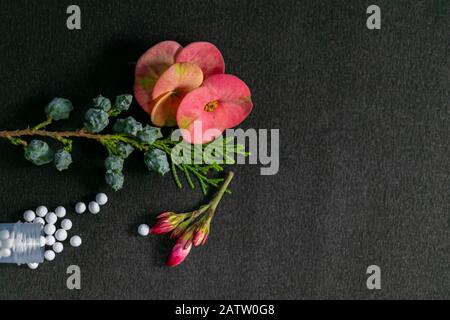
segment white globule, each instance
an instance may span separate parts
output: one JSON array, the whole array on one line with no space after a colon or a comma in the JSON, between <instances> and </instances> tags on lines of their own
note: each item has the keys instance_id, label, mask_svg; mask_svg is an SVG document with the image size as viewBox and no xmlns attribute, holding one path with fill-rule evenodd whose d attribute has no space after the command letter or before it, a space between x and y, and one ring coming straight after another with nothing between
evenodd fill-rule
<instances>
[{"instance_id":1,"label":"white globule","mask_svg":"<svg viewBox=\"0 0 450 320\"><path fill-rule=\"evenodd\" d=\"M82 243L82 239L78 236L73 236L70 240L70 245L73 247L79 247Z\"/></svg>"},{"instance_id":2,"label":"white globule","mask_svg":"<svg viewBox=\"0 0 450 320\"><path fill-rule=\"evenodd\" d=\"M58 242L56 242L52 247L54 252L58 254L62 252L64 249L64 247L62 243Z\"/></svg>"},{"instance_id":3,"label":"white globule","mask_svg":"<svg viewBox=\"0 0 450 320\"><path fill-rule=\"evenodd\" d=\"M57 222L58 218L55 213L51 212L46 215L45 220L48 224L52 224L53 225Z\"/></svg>"},{"instance_id":4,"label":"white globule","mask_svg":"<svg viewBox=\"0 0 450 320\"><path fill-rule=\"evenodd\" d=\"M53 235L56 231L56 227L52 224L48 224L44 227L44 231L46 235Z\"/></svg>"},{"instance_id":5,"label":"white globule","mask_svg":"<svg viewBox=\"0 0 450 320\"><path fill-rule=\"evenodd\" d=\"M41 217L45 217L47 215L48 211L47 207L43 206L39 206L36 210L36 212L37 216Z\"/></svg>"},{"instance_id":6,"label":"white globule","mask_svg":"<svg viewBox=\"0 0 450 320\"><path fill-rule=\"evenodd\" d=\"M14 239L10 239L12 238L9 239L1 240L1 249L12 249L14 245Z\"/></svg>"},{"instance_id":7,"label":"white globule","mask_svg":"<svg viewBox=\"0 0 450 320\"><path fill-rule=\"evenodd\" d=\"M107 204L108 200L108 199L107 195L103 193L99 193L98 195L97 193L96 199L95 197L97 203L102 206Z\"/></svg>"},{"instance_id":8,"label":"white globule","mask_svg":"<svg viewBox=\"0 0 450 320\"><path fill-rule=\"evenodd\" d=\"M9 231L7 230L1 230L0 233L0 240L4 240L9 239L10 235Z\"/></svg>"},{"instance_id":9,"label":"white globule","mask_svg":"<svg viewBox=\"0 0 450 320\"><path fill-rule=\"evenodd\" d=\"M144 224L143 224L138 227L138 234L145 237L149 235L150 231L150 227L148 225Z\"/></svg>"},{"instance_id":10,"label":"white globule","mask_svg":"<svg viewBox=\"0 0 450 320\"><path fill-rule=\"evenodd\" d=\"M44 226L46 224L44 219L40 217L38 217L34 219L33 222L35 224L40 224Z\"/></svg>"},{"instance_id":11,"label":"white globule","mask_svg":"<svg viewBox=\"0 0 450 320\"><path fill-rule=\"evenodd\" d=\"M48 235L46 238L46 245L49 246L53 246L56 241L55 237L51 235Z\"/></svg>"},{"instance_id":12,"label":"white globule","mask_svg":"<svg viewBox=\"0 0 450 320\"><path fill-rule=\"evenodd\" d=\"M51 250L47 250L46 252L45 250L44 256L47 261L52 261L54 260L56 256L55 252Z\"/></svg>"},{"instance_id":13,"label":"white globule","mask_svg":"<svg viewBox=\"0 0 450 320\"><path fill-rule=\"evenodd\" d=\"M66 216L66 209L64 207L60 206L55 209L55 213L58 218L62 218Z\"/></svg>"},{"instance_id":14,"label":"white globule","mask_svg":"<svg viewBox=\"0 0 450 320\"><path fill-rule=\"evenodd\" d=\"M64 219L61 223L61 228L67 231L69 231L71 229L73 225L71 220L69 219Z\"/></svg>"},{"instance_id":15,"label":"white globule","mask_svg":"<svg viewBox=\"0 0 450 320\"><path fill-rule=\"evenodd\" d=\"M89 209L90 213L94 214L98 214L100 211L100 207L98 203L94 201L93 201L89 203Z\"/></svg>"},{"instance_id":16,"label":"white globule","mask_svg":"<svg viewBox=\"0 0 450 320\"><path fill-rule=\"evenodd\" d=\"M32 211L30 210L28 210L24 212L23 217L26 222L31 222L36 218L36 214Z\"/></svg>"},{"instance_id":17,"label":"white globule","mask_svg":"<svg viewBox=\"0 0 450 320\"><path fill-rule=\"evenodd\" d=\"M42 236L40 236L40 245L41 249L43 246L44 248L47 242L46 237Z\"/></svg>"},{"instance_id":18,"label":"white globule","mask_svg":"<svg viewBox=\"0 0 450 320\"><path fill-rule=\"evenodd\" d=\"M31 263L27 264L29 268L29 269L34 270L38 268L39 264L37 263Z\"/></svg>"},{"instance_id":19,"label":"white globule","mask_svg":"<svg viewBox=\"0 0 450 320\"><path fill-rule=\"evenodd\" d=\"M85 203L81 202L80 202L76 204L75 209L76 213L78 214L82 214L86 211L86 207Z\"/></svg>"},{"instance_id":20,"label":"white globule","mask_svg":"<svg viewBox=\"0 0 450 320\"><path fill-rule=\"evenodd\" d=\"M10 249L4 248L3 247L0 251L0 257L6 258L10 257L12 253Z\"/></svg>"},{"instance_id":21,"label":"white globule","mask_svg":"<svg viewBox=\"0 0 450 320\"><path fill-rule=\"evenodd\" d=\"M56 240L60 241L64 241L66 240L68 236L67 231L63 229L60 229L56 231L55 236Z\"/></svg>"}]
</instances>

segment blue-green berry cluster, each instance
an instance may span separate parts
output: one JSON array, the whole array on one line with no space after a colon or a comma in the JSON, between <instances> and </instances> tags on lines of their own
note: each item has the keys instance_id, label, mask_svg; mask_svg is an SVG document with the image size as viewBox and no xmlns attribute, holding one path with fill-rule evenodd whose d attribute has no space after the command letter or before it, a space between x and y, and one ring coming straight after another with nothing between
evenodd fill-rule
<instances>
[{"instance_id":1,"label":"blue-green berry cluster","mask_svg":"<svg viewBox=\"0 0 450 320\"><path fill-rule=\"evenodd\" d=\"M116 155L121 158L124 159L128 158L132 153L133 153L134 149L130 144L123 142L118 142L117 145L115 152L116 150Z\"/></svg>"},{"instance_id":2,"label":"blue-green berry cluster","mask_svg":"<svg viewBox=\"0 0 450 320\"><path fill-rule=\"evenodd\" d=\"M121 112L126 111L128 111L133 100L133 96L128 94L124 94L126 95L120 95L116 97L114 109Z\"/></svg>"},{"instance_id":3,"label":"blue-green berry cluster","mask_svg":"<svg viewBox=\"0 0 450 320\"><path fill-rule=\"evenodd\" d=\"M87 130L94 133L98 133L104 130L109 124L109 117L108 113L100 109L92 108L86 112L84 121L84 125Z\"/></svg>"},{"instance_id":4,"label":"blue-green berry cluster","mask_svg":"<svg viewBox=\"0 0 450 320\"><path fill-rule=\"evenodd\" d=\"M163 138L161 129L148 125L144 125L132 117L116 120L113 127L114 134L97 135L87 134L83 131L66 132L62 133L58 132L49 132L48 137L53 139L62 144L64 147L54 152L46 142L39 140L34 140L28 143L19 137L8 137L12 144L24 146L24 155L26 159L36 165L41 166L52 162L59 172L68 169L73 161L71 153L72 149L72 142L71 137L85 137L101 142L108 150L110 155L105 160L104 165L106 170L105 181L110 187L117 191L122 189L125 180L123 170L125 160L137 149L145 152L144 161L149 170L164 175L170 171L169 159L165 151L155 149L157 140ZM107 98L101 95L92 100L90 107L84 115L84 129L92 133L99 133L106 129L111 123L110 119L129 109L134 97L130 95L118 95L113 102ZM43 130L54 121L68 119L74 108L69 100L61 98L54 98L45 108L47 120L30 130L32 131Z\"/></svg>"},{"instance_id":5,"label":"blue-green berry cluster","mask_svg":"<svg viewBox=\"0 0 450 320\"><path fill-rule=\"evenodd\" d=\"M69 118L71 112L74 109L72 104L69 100L61 98L54 98L45 108L45 112L47 116L47 118L58 121L60 120L64 120Z\"/></svg>"},{"instance_id":6,"label":"blue-green berry cluster","mask_svg":"<svg viewBox=\"0 0 450 320\"><path fill-rule=\"evenodd\" d=\"M114 155L110 155L105 161L106 174L105 175L105 180L108 185L116 191L122 189L124 182L124 176L122 172L124 164L124 159Z\"/></svg>"},{"instance_id":7,"label":"blue-green berry cluster","mask_svg":"<svg viewBox=\"0 0 450 320\"><path fill-rule=\"evenodd\" d=\"M55 154L46 142L39 140L32 140L24 149L24 155L27 160L36 165L39 166L45 165L53 162L55 166L58 171L62 171L68 169L72 162L72 156L67 150L63 149L58 150Z\"/></svg>"},{"instance_id":8,"label":"blue-green berry cluster","mask_svg":"<svg viewBox=\"0 0 450 320\"><path fill-rule=\"evenodd\" d=\"M58 171L62 171L67 170L72 163L72 158L71 154L67 151L63 149L60 149L55 153L54 158L54 164L56 168Z\"/></svg>"},{"instance_id":9,"label":"blue-green berry cluster","mask_svg":"<svg viewBox=\"0 0 450 320\"><path fill-rule=\"evenodd\" d=\"M124 176L122 172L118 171L108 170L105 175L105 180L108 185L113 189L116 191L118 191L123 188L124 180Z\"/></svg>"},{"instance_id":10,"label":"blue-green berry cluster","mask_svg":"<svg viewBox=\"0 0 450 320\"><path fill-rule=\"evenodd\" d=\"M117 133L121 133L135 137L137 136L138 132L142 131L143 127L142 124L132 117L127 117L129 118L122 119L118 119L114 125L113 127L113 131Z\"/></svg>"},{"instance_id":11,"label":"blue-green berry cluster","mask_svg":"<svg viewBox=\"0 0 450 320\"><path fill-rule=\"evenodd\" d=\"M103 111L108 112L112 109L112 105L110 100L109 99L104 97L101 95L100 95L94 99L93 102L93 107L96 109L102 110Z\"/></svg>"},{"instance_id":12,"label":"blue-green berry cluster","mask_svg":"<svg viewBox=\"0 0 450 320\"><path fill-rule=\"evenodd\" d=\"M84 125L87 130L93 133L98 133L104 130L108 126L110 122L109 118L113 116L118 116L122 112L128 110L132 102L133 98L131 95L120 95L116 97L115 103L116 104L112 105L111 100L100 95L93 100L93 106L86 112L84 120Z\"/></svg>"},{"instance_id":13,"label":"blue-green berry cluster","mask_svg":"<svg viewBox=\"0 0 450 320\"><path fill-rule=\"evenodd\" d=\"M146 125L142 130L137 133L137 138L142 142L146 143L150 145L154 144L157 140L163 137L162 133L160 128L153 127L149 125Z\"/></svg>"},{"instance_id":14,"label":"blue-green berry cluster","mask_svg":"<svg viewBox=\"0 0 450 320\"><path fill-rule=\"evenodd\" d=\"M38 166L41 166L49 163L54 160L54 153L51 149L47 143L40 140L33 140L25 147L24 154L25 158L32 163Z\"/></svg>"},{"instance_id":15,"label":"blue-green berry cluster","mask_svg":"<svg viewBox=\"0 0 450 320\"><path fill-rule=\"evenodd\" d=\"M150 171L154 171L159 173L162 175L164 175L170 171L170 168L167 156L165 152L161 150L157 149L154 149L144 154L144 161Z\"/></svg>"},{"instance_id":16,"label":"blue-green berry cluster","mask_svg":"<svg viewBox=\"0 0 450 320\"><path fill-rule=\"evenodd\" d=\"M162 133L160 128L154 127L147 125L145 127L133 117L129 117L124 119L118 119L112 128L114 132L123 134L135 137L140 141L147 144L151 145L157 140L163 137Z\"/></svg>"},{"instance_id":17,"label":"blue-green berry cluster","mask_svg":"<svg viewBox=\"0 0 450 320\"><path fill-rule=\"evenodd\" d=\"M113 155L110 155L105 161L105 166L106 170L117 171L121 172L123 169L124 163L124 159L118 157Z\"/></svg>"}]
</instances>

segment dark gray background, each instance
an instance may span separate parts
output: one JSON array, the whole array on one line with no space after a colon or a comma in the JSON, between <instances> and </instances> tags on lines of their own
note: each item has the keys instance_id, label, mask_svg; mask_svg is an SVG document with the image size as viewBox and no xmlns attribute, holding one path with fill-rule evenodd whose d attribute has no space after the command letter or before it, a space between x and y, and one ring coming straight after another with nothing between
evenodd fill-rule
<instances>
[{"instance_id":1,"label":"dark gray background","mask_svg":"<svg viewBox=\"0 0 450 320\"><path fill-rule=\"evenodd\" d=\"M185 44L202 39L217 44L226 58L228 72L242 77L252 89L256 107L243 128L281 128L281 166L278 176L260 177L258 166L238 166L232 187L235 193L221 203L207 247L195 250L181 267L169 270L163 264L172 242L162 237L140 238L134 234L137 223L152 223L159 211L192 209L204 199L199 191L177 190L170 178L148 174L138 154L126 164L126 188L118 194L108 191L111 201L99 216L74 217L74 231L82 236L85 244L79 249L69 248L52 263L45 263L36 272L17 266L0 266L0 298L85 299L91 298L186 299L237 299L450 298L449 264L450 146L449 12L436 10L435 1L375 1L382 9L382 31L368 31L365 25L368 1L128 1L75 1L82 9L82 31L67 31L65 10L73 1L0 1L0 89L1 105L0 129L15 129L32 125L43 119L43 107L53 96L64 96L76 102L77 112L71 121L54 128L79 128L82 113L97 93L112 96L132 90L133 64L146 49L162 40L173 39ZM25 161L20 150L3 141L0 145L1 208L0 222L17 221L24 210L43 204L53 207L62 204L72 207L77 200L91 200L98 190L109 190L104 186L102 162L107 153L94 143L79 141L74 149L76 161L71 170L60 174L50 167L36 168ZM374 263L382 267L382 291L372 292L366 289L366 268ZM73 263L82 268L82 291L70 291L65 288L66 268ZM146 122L146 115L135 105L132 114Z\"/></svg>"}]
</instances>

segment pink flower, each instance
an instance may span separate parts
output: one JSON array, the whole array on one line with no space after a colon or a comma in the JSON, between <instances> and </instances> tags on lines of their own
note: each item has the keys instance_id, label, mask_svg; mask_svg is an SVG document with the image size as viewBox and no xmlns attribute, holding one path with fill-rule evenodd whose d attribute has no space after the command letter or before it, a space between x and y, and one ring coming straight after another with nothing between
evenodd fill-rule
<instances>
[{"instance_id":1,"label":"pink flower","mask_svg":"<svg viewBox=\"0 0 450 320\"><path fill-rule=\"evenodd\" d=\"M197 247L205 245L209 235L209 233L204 230L198 230L195 234L194 237L193 244L196 248Z\"/></svg>"},{"instance_id":2,"label":"pink flower","mask_svg":"<svg viewBox=\"0 0 450 320\"><path fill-rule=\"evenodd\" d=\"M249 115L253 108L250 91L247 85L240 79L232 75L221 74L219 75L214 75L206 79L201 87L194 90L189 93L184 97L179 106L177 114L177 120L178 126L182 129L184 140L191 143L198 144L204 144L212 141L223 133L227 129L235 127L244 121Z\"/></svg>"},{"instance_id":3,"label":"pink flower","mask_svg":"<svg viewBox=\"0 0 450 320\"><path fill-rule=\"evenodd\" d=\"M209 236L211 220L211 218L208 218L201 226L197 228L194 234L193 240L193 244L196 248L197 247L205 245Z\"/></svg>"},{"instance_id":4,"label":"pink flower","mask_svg":"<svg viewBox=\"0 0 450 320\"><path fill-rule=\"evenodd\" d=\"M189 254L192 248L192 232L188 232L179 238L172 250L167 262L167 265L171 267L175 267L181 264L186 258Z\"/></svg>"},{"instance_id":5,"label":"pink flower","mask_svg":"<svg viewBox=\"0 0 450 320\"><path fill-rule=\"evenodd\" d=\"M193 247L205 245L209 236L211 223L218 205L226 192L234 176L234 172L230 172L217 193L211 201L206 205L202 205L198 209L188 213L178 214L171 212L162 213L158 218L158 222L152 230L152 233L157 234L168 233L172 231L171 237L175 239L178 238L167 260L167 265L171 267L175 267L181 264L189 254Z\"/></svg>"},{"instance_id":6,"label":"pink flower","mask_svg":"<svg viewBox=\"0 0 450 320\"><path fill-rule=\"evenodd\" d=\"M178 214L171 212L166 212L157 217L158 220L157 220L156 224L152 227L151 232L152 234L159 235L166 234L172 231L178 227L180 223L181 223L186 219L186 215L184 214Z\"/></svg>"},{"instance_id":7,"label":"pink flower","mask_svg":"<svg viewBox=\"0 0 450 320\"><path fill-rule=\"evenodd\" d=\"M175 126L178 107L186 94L196 88L200 87L204 79L212 75L224 73L225 65L223 57L219 50L212 44L205 42L199 42L193 43L184 48L175 41L164 41L149 49L139 60L136 67L135 78L135 86L134 90L136 99L143 109L151 115L151 119L154 124L158 126Z\"/></svg>"}]
</instances>

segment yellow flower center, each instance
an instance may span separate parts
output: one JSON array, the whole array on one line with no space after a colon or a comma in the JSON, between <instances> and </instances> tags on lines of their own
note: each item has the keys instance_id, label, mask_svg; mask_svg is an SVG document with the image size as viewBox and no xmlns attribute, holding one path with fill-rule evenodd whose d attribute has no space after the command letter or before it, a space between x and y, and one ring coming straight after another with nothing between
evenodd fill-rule
<instances>
[{"instance_id":1,"label":"yellow flower center","mask_svg":"<svg viewBox=\"0 0 450 320\"><path fill-rule=\"evenodd\" d=\"M216 99L215 101L210 102L206 104L204 110L207 112L211 112L213 111L218 107L219 103Z\"/></svg>"}]
</instances>

